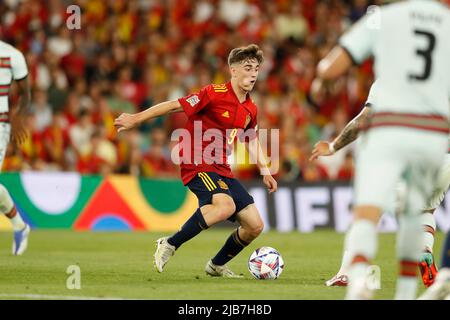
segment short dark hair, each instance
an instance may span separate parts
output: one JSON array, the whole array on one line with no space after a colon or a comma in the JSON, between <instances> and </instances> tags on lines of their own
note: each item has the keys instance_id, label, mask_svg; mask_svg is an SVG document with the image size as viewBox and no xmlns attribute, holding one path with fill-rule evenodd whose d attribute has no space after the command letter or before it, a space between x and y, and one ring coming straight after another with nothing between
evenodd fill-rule
<instances>
[{"instance_id":1,"label":"short dark hair","mask_svg":"<svg viewBox=\"0 0 450 320\"><path fill-rule=\"evenodd\" d=\"M254 44L249 44L251 45L235 48L231 51L228 57L228 63L230 66L235 63L245 62L249 60L255 60L260 64L263 62L264 58L262 50L260 49L258 45Z\"/></svg>"}]
</instances>

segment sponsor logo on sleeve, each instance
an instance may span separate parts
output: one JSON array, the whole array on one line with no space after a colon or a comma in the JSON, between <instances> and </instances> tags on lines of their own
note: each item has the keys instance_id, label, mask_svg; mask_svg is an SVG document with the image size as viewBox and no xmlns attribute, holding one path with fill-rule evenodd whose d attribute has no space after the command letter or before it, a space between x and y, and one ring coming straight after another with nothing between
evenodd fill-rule
<instances>
[{"instance_id":1,"label":"sponsor logo on sleeve","mask_svg":"<svg viewBox=\"0 0 450 320\"><path fill-rule=\"evenodd\" d=\"M200 102L200 100L198 96L196 95L194 95L185 100L192 106L190 107L193 107Z\"/></svg>"}]
</instances>

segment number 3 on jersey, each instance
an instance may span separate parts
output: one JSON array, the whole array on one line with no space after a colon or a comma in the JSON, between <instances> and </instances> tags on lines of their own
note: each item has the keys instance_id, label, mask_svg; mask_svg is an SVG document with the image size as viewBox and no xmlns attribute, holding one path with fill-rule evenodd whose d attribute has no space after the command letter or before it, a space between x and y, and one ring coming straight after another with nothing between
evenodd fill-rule
<instances>
[{"instance_id":1,"label":"number 3 on jersey","mask_svg":"<svg viewBox=\"0 0 450 320\"><path fill-rule=\"evenodd\" d=\"M424 81L428 79L430 75L432 66L432 53L435 47L436 42L436 38L434 34L430 32L422 30L415 29L413 33L417 36L423 37L427 40L427 44L425 49L416 49L416 54L424 59L424 69L422 74L409 74L409 80Z\"/></svg>"}]
</instances>

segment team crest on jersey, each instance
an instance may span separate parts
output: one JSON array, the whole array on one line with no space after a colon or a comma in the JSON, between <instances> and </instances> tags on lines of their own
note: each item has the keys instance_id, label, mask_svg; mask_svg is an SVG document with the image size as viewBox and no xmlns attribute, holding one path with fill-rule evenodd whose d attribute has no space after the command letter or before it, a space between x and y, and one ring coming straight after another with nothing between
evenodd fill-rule
<instances>
[{"instance_id":1,"label":"team crest on jersey","mask_svg":"<svg viewBox=\"0 0 450 320\"><path fill-rule=\"evenodd\" d=\"M228 187L226 183L220 179L217 181L217 183L221 189L226 190L228 190Z\"/></svg>"},{"instance_id":2,"label":"team crest on jersey","mask_svg":"<svg viewBox=\"0 0 450 320\"><path fill-rule=\"evenodd\" d=\"M192 106L190 107L193 107L200 102L200 100L198 96L196 95L194 95L185 100Z\"/></svg>"}]
</instances>

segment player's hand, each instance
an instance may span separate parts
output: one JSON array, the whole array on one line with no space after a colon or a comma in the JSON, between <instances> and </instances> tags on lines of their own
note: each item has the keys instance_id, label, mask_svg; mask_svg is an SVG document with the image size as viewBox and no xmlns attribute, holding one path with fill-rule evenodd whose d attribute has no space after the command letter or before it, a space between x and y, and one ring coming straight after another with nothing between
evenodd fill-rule
<instances>
[{"instance_id":1,"label":"player's hand","mask_svg":"<svg viewBox=\"0 0 450 320\"><path fill-rule=\"evenodd\" d=\"M277 183L275 179L270 175L264 175L263 180L264 184L265 184L269 191L269 193L273 193L273 192L277 191Z\"/></svg>"},{"instance_id":2,"label":"player's hand","mask_svg":"<svg viewBox=\"0 0 450 320\"><path fill-rule=\"evenodd\" d=\"M28 136L28 132L25 125L23 115L20 113L14 113L11 118L11 141L18 146L22 144L27 138Z\"/></svg>"},{"instance_id":3,"label":"player's hand","mask_svg":"<svg viewBox=\"0 0 450 320\"><path fill-rule=\"evenodd\" d=\"M115 119L114 124L117 129L117 132L119 132L133 128L139 124L139 122L135 114L122 113L120 116Z\"/></svg>"},{"instance_id":4,"label":"player's hand","mask_svg":"<svg viewBox=\"0 0 450 320\"><path fill-rule=\"evenodd\" d=\"M312 151L312 154L309 160L312 161L319 158L321 156L326 156L333 155L334 153L330 146L330 143L326 141L318 141L320 142L316 143Z\"/></svg>"}]
</instances>

